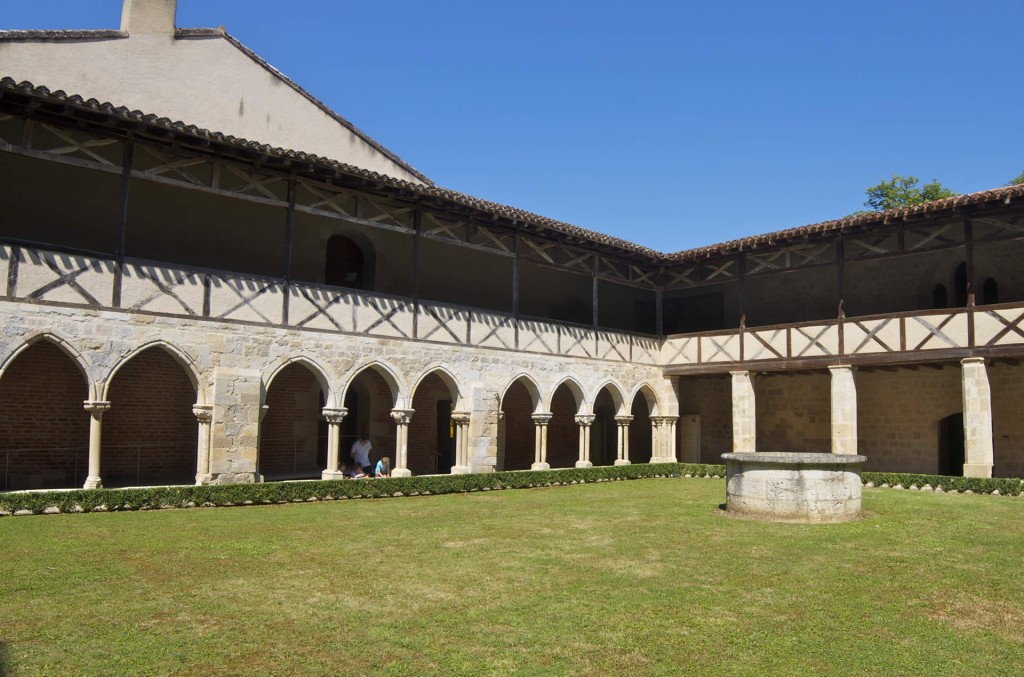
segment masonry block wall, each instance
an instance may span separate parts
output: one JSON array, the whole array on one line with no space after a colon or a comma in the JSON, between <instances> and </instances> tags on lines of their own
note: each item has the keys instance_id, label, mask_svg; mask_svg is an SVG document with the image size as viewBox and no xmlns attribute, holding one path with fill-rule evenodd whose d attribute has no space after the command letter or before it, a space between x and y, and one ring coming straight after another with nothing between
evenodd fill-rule
<instances>
[{"instance_id":1,"label":"masonry block wall","mask_svg":"<svg viewBox=\"0 0 1024 677\"><path fill-rule=\"evenodd\" d=\"M187 374L168 352L160 348L151 348L143 351L127 362L115 375L109 386L108 397L112 407L103 417L103 486L111 487L131 485L192 483L195 479L196 469L198 424L192 409L196 399L196 392Z\"/></svg>"},{"instance_id":2,"label":"masonry block wall","mask_svg":"<svg viewBox=\"0 0 1024 677\"><path fill-rule=\"evenodd\" d=\"M728 374L702 377L683 377L677 380L680 414L701 416L701 427L700 463L722 463L721 454L732 452L732 401L730 376Z\"/></svg>"},{"instance_id":3,"label":"masonry block wall","mask_svg":"<svg viewBox=\"0 0 1024 677\"><path fill-rule=\"evenodd\" d=\"M831 453L830 405L831 391L830 375L826 372L808 373L778 373L758 374L752 378L756 400L757 430L757 451L781 451Z\"/></svg>"},{"instance_id":4,"label":"masonry block wall","mask_svg":"<svg viewBox=\"0 0 1024 677\"><path fill-rule=\"evenodd\" d=\"M579 458L579 427L575 422L575 416L578 410L578 406L568 386L562 385L556 391L552 399L550 409L553 416L548 426L547 451L547 461L552 468L572 468Z\"/></svg>"},{"instance_id":5,"label":"masonry block wall","mask_svg":"<svg viewBox=\"0 0 1024 677\"><path fill-rule=\"evenodd\" d=\"M326 432L321 424L323 401L322 389L315 376L309 369L300 364L292 364L283 369L274 379L267 390L265 403L268 408L261 425L259 457L259 472L267 479L314 474L323 468L319 458L321 450L326 451Z\"/></svg>"},{"instance_id":6,"label":"masonry block wall","mask_svg":"<svg viewBox=\"0 0 1024 677\"><path fill-rule=\"evenodd\" d=\"M439 466L438 445L438 426L437 405L439 401L451 402L452 396L447 386L438 376L431 374L420 383L414 395L412 406L415 412L409 425L408 456L408 466L414 475L445 473L450 472L450 467ZM450 431L450 425L448 430L444 431L447 436Z\"/></svg>"},{"instance_id":7,"label":"masonry block wall","mask_svg":"<svg viewBox=\"0 0 1024 677\"><path fill-rule=\"evenodd\" d=\"M83 400L88 397L88 387L81 371L59 347L48 341L41 341L27 348L13 361L0 378L0 400L3 404L0 429L0 490L13 490L81 486L87 474L89 417L83 407Z\"/></svg>"},{"instance_id":8,"label":"masonry block wall","mask_svg":"<svg viewBox=\"0 0 1024 677\"><path fill-rule=\"evenodd\" d=\"M503 452L504 464L498 470L522 470L529 469L535 458L535 427L531 417L534 410L532 399L525 386L518 381L508 388L502 403L504 437Z\"/></svg>"},{"instance_id":9,"label":"masonry block wall","mask_svg":"<svg viewBox=\"0 0 1024 677\"><path fill-rule=\"evenodd\" d=\"M990 365L988 369L992 398L994 449L994 463L993 476L1024 478L1024 365L1001 361Z\"/></svg>"},{"instance_id":10,"label":"masonry block wall","mask_svg":"<svg viewBox=\"0 0 1024 677\"><path fill-rule=\"evenodd\" d=\"M936 368L925 367L912 369L901 368L892 370L857 370L854 376L857 389L858 421L858 452L868 457L863 469L871 471L894 471L924 473L939 473L940 423L945 417L962 412L961 371L957 363Z\"/></svg>"}]
</instances>

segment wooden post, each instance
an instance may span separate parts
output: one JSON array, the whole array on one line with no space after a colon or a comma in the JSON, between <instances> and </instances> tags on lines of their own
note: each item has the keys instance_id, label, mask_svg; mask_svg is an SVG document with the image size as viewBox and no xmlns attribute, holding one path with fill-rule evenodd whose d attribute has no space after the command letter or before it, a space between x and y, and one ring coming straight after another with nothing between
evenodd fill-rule
<instances>
[{"instance_id":1,"label":"wooden post","mask_svg":"<svg viewBox=\"0 0 1024 677\"><path fill-rule=\"evenodd\" d=\"M746 261L745 254L741 252L738 257L739 303L740 308L739 329L739 355L741 363L745 358L745 338L744 336L746 324L745 306L746 308L745 291Z\"/></svg>"},{"instance_id":2,"label":"wooden post","mask_svg":"<svg viewBox=\"0 0 1024 677\"><path fill-rule=\"evenodd\" d=\"M123 149L117 222L116 227L114 276L112 298L112 307L120 307L123 279L123 272L125 252L129 189L133 154L133 140L130 136L126 141Z\"/></svg>"},{"instance_id":3,"label":"wooden post","mask_svg":"<svg viewBox=\"0 0 1024 677\"><path fill-rule=\"evenodd\" d=\"M284 239L283 268L284 286L282 304L282 321L287 325L289 316L290 286L292 275L292 257L294 222L297 186L295 176L291 175L288 181L287 201Z\"/></svg>"},{"instance_id":4,"label":"wooden post","mask_svg":"<svg viewBox=\"0 0 1024 677\"><path fill-rule=\"evenodd\" d=\"M413 267L412 293L414 306L413 311L413 338L418 338L418 325L420 290L419 283L420 267L421 215L421 209L415 209L413 216L413 227L414 231L412 245Z\"/></svg>"},{"instance_id":5,"label":"wooden post","mask_svg":"<svg viewBox=\"0 0 1024 677\"><path fill-rule=\"evenodd\" d=\"M520 235L516 233L513 239L513 264L512 287L512 308L514 331L514 345L518 351L519 345L519 312L520 280Z\"/></svg>"},{"instance_id":6,"label":"wooden post","mask_svg":"<svg viewBox=\"0 0 1024 677\"><path fill-rule=\"evenodd\" d=\"M656 327L655 325L656 334L660 337L664 336L663 323L663 290L659 288L655 292L655 296L656 306L655 310L656 314Z\"/></svg>"},{"instance_id":7,"label":"wooden post","mask_svg":"<svg viewBox=\"0 0 1024 677\"><path fill-rule=\"evenodd\" d=\"M974 258L973 225L971 219L966 218L963 225L964 229L964 243L966 276L966 296L968 315L968 345L973 348L975 344L975 334L974 311L976 302L974 282Z\"/></svg>"},{"instance_id":8,"label":"wooden post","mask_svg":"<svg viewBox=\"0 0 1024 677\"><path fill-rule=\"evenodd\" d=\"M594 329L597 330L599 325L599 302L598 281L596 263L592 275L592 324Z\"/></svg>"},{"instance_id":9,"label":"wooden post","mask_svg":"<svg viewBox=\"0 0 1024 677\"><path fill-rule=\"evenodd\" d=\"M845 250L842 235L839 235L836 240L835 251L837 270L838 300L837 316L838 322L838 352L840 355L845 354L845 339L844 332L845 310Z\"/></svg>"}]
</instances>

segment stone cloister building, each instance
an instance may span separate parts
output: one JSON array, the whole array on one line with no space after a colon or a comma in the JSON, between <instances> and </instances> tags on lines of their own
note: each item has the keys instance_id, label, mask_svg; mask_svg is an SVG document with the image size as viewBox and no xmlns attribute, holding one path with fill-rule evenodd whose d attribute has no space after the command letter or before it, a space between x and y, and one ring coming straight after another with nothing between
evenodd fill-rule
<instances>
[{"instance_id":1,"label":"stone cloister building","mask_svg":"<svg viewBox=\"0 0 1024 677\"><path fill-rule=\"evenodd\" d=\"M308 94L220 29L177 29L174 0L126 0L120 31L11 31L0 34L0 181L4 208L0 213L0 490L335 477L358 433L369 434L377 457L390 455L398 475L674 461L717 462L724 451L783 450L866 454L868 469L975 475L1024 476L1024 420L1017 409L1024 395L1024 187L1003 188L883 213L869 214L668 254L442 188Z\"/></svg>"}]
</instances>

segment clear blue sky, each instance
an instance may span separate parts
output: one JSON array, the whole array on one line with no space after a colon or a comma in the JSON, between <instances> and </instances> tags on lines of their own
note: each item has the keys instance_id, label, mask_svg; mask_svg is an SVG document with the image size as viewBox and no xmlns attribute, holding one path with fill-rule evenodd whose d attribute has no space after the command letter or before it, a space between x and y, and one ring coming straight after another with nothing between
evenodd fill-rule
<instances>
[{"instance_id":1,"label":"clear blue sky","mask_svg":"<svg viewBox=\"0 0 1024 677\"><path fill-rule=\"evenodd\" d=\"M846 1L620 2L353 1L179 0L177 25L184 27L225 26L230 33L438 184L668 251L836 218L862 208L865 188L894 173L937 179L956 191L971 192L1002 185L1024 170L1024 89L1021 50L1024 39L1024 3L1019 0ZM121 0L34 0L0 3L1 28L117 28Z\"/></svg>"}]
</instances>

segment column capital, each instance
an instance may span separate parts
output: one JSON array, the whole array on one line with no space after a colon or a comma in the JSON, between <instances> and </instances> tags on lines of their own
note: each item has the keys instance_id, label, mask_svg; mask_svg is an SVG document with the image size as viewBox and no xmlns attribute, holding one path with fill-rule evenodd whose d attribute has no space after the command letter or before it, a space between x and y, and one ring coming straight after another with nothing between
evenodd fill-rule
<instances>
[{"instance_id":1,"label":"column capital","mask_svg":"<svg viewBox=\"0 0 1024 677\"><path fill-rule=\"evenodd\" d=\"M394 422L398 425L408 425L410 422L415 410L411 409L392 409L390 414Z\"/></svg>"},{"instance_id":2,"label":"column capital","mask_svg":"<svg viewBox=\"0 0 1024 677\"><path fill-rule=\"evenodd\" d=\"M92 416L96 418L102 418L103 414L109 410L111 406L111 401L87 400L82 402L85 409Z\"/></svg>"},{"instance_id":3,"label":"column capital","mask_svg":"<svg viewBox=\"0 0 1024 677\"><path fill-rule=\"evenodd\" d=\"M451 413L451 418L456 424L461 425L469 424L471 416L471 412L463 411L456 411Z\"/></svg>"},{"instance_id":4,"label":"column capital","mask_svg":"<svg viewBox=\"0 0 1024 677\"><path fill-rule=\"evenodd\" d=\"M745 376L749 377L752 373L752 372L748 370L732 370L728 373L733 376Z\"/></svg>"},{"instance_id":5,"label":"column capital","mask_svg":"<svg viewBox=\"0 0 1024 677\"><path fill-rule=\"evenodd\" d=\"M592 414L580 414L575 416L575 422L579 425L585 427L589 427L593 424L596 419L596 415Z\"/></svg>"},{"instance_id":6,"label":"column capital","mask_svg":"<svg viewBox=\"0 0 1024 677\"><path fill-rule=\"evenodd\" d=\"M663 423L661 424L669 423L673 423L679 420L679 416L675 415L661 415L659 416L651 416L649 417L652 422Z\"/></svg>"},{"instance_id":7,"label":"column capital","mask_svg":"<svg viewBox=\"0 0 1024 677\"><path fill-rule=\"evenodd\" d=\"M197 403L193 405L193 413L199 422L208 423L212 421L213 413L213 404L205 404Z\"/></svg>"},{"instance_id":8,"label":"column capital","mask_svg":"<svg viewBox=\"0 0 1024 677\"><path fill-rule=\"evenodd\" d=\"M348 413L347 408L332 408L326 407L322 409L322 413L326 421L331 424L341 424Z\"/></svg>"},{"instance_id":9,"label":"column capital","mask_svg":"<svg viewBox=\"0 0 1024 677\"><path fill-rule=\"evenodd\" d=\"M855 367L851 365L831 365L827 367L831 372L840 371L851 371L855 370Z\"/></svg>"},{"instance_id":10,"label":"column capital","mask_svg":"<svg viewBox=\"0 0 1024 677\"><path fill-rule=\"evenodd\" d=\"M554 415L550 412L539 412L531 415L532 419L536 425L546 426L551 420Z\"/></svg>"},{"instance_id":11,"label":"column capital","mask_svg":"<svg viewBox=\"0 0 1024 677\"><path fill-rule=\"evenodd\" d=\"M631 415L618 415L613 418L620 425L627 425L635 418Z\"/></svg>"},{"instance_id":12,"label":"column capital","mask_svg":"<svg viewBox=\"0 0 1024 677\"><path fill-rule=\"evenodd\" d=\"M961 362L962 365L978 365L976 364L985 365L985 358L981 357L968 357L962 359Z\"/></svg>"}]
</instances>

